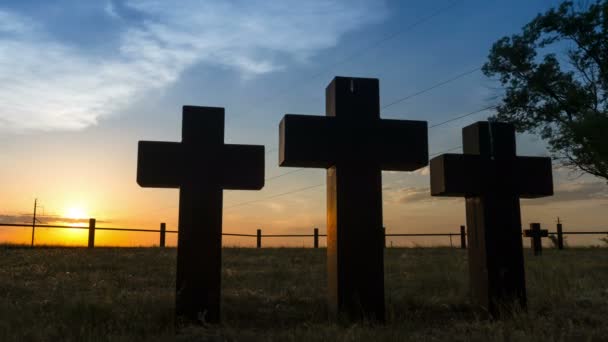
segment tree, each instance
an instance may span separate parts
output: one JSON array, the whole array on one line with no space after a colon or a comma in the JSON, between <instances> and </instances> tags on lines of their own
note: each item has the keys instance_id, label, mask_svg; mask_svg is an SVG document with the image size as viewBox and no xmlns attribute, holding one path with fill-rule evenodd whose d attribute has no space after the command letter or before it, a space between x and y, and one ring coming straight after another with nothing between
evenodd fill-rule
<instances>
[{"instance_id":1,"label":"tree","mask_svg":"<svg viewBox=\"0 0 608 342\"><path fill-rule=\"evenodd\" d=\"M608 180L608 0L602 0L583 7L575 7L571 1L564 2L557 8L538 15L522 29L522 33L502 38L492 45L488 59L482 69L487 77L498 77L505 91L497 110L495 119L513 123L518 131L538 134L547 142L554 157L565 165Z\"/></svg>"}]
</instances>

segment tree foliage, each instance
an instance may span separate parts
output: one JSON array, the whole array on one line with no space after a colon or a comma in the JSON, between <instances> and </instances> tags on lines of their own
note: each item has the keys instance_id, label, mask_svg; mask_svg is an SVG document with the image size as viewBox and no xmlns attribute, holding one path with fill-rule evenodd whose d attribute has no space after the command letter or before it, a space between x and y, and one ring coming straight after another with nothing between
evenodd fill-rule
<instances>
[{"instance_id":1,"label":"tree foliage","mask_svg":"<svg viewBox=\"0 0 608 342\"><path fill-rule=\"evenodd\" d=\"M523 27L522 33L499 39L492 47L487 62L482 69L487 77L497 77L506 90L497 110L496 119L513 123L519 131L526 131L538 134L547 141L554 156L564 164L608 180L608 0L603 0L584 6L576 6L570 1L563 2L559 7L540 14Z\"/></svg>"}]
</instances>

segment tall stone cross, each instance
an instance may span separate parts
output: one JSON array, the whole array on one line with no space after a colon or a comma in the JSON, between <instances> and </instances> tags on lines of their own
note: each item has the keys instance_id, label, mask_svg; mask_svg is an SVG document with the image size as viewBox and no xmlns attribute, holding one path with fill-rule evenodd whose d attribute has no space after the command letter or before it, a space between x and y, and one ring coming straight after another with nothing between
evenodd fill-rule
<instances>
[{"instance_id":1,"label":"tall stone cross","mask_svg":"<svg viewBox=\"0 0 608 342\"><path fill-rule=\"evenodd\" d=\"M457 196L466 198L466 215L468 230L468 247L470 277L473 299L494 316L498 316L501 310L519 304L522 308L526 308L526 297L522 240L521 236L520 197L529 198L548 196L553 195L552 171L550 158L516 156L515 129L511 124L492 122L478 122L462 129L464 154L444 154L435 158L430 161L431 184L431 195L436 196Z\"/></svg>"},{"instance_id":2,"label":"tall stone cross","mask_svg":"<svg viewBox=\"0 0 608 342\"><path fill-rule=\"evenodd\" d=\"M381 321L385 318L384 290L381 170L409 171L418 169L428 164L427 122L380 119L379 92L379 81L375 79L336 77L326 89L326 116L285 115L280 124L279 166L327 168L327 240L329 303L330 311L341 314L351 319L369 318Z\"/></svg>"},{"instance_id":3,"label":"tall stone cross","mask_svg":"<svg viewBox=\"0 0 608 342\"><path fill-rule=\"evenodd\" d=\"M220 291L223 189L259 190L264 186L264 147L251 145L234 145L224 144L224 108L183 106L182 142L139 141L137 179L138 184L143 187L168 188L180 188L179 209L176 296L176 314L178 318L193 321L220 322Z\"/></svg>"},{"instance_id":4,"label":"tall stone cross","mask_svg":"<svg viewBox=\"0 0 608 342\"><path fill-rule=\"evenodd\" d=\"M540 223L530 223L530 229L524 230L524 237L531 237L531 245L535 256L542 255L542 244L541 237L548 237L548 230L542 229Z\"/></svg>"}]
</instances>

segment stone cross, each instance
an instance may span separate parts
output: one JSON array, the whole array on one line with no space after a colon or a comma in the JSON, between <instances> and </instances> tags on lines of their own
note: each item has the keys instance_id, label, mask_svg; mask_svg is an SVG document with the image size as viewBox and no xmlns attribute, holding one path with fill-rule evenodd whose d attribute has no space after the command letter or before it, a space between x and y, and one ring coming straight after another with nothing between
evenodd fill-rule
<instances>
[{"instance_id":1,"label":"stone cross","mask_svg":"<svg viewBox=\"0 0 608 342\"><path fill-rule=\"evenodd\" d=\"M180 188L179 209L176 296L176 314L179 320L201 321L214 323L220 321L220 293L223 189L259 190L264 186L264 146L224 144L224 108L183 106L182 142L139 141L138 157L137 182L141 187L167 188Z\"/></svg>"},{"instance_id":2,"label":"stone cross","mask_svg":"<svg viewBox=\"0 0 608 342\"><path fill-rule=\"evenodd\" d=\"M384 292L383 236L381 170L411 171L418 169L428 164L427 123L422 121L388 120L380 118L379 81L375 79L336 77L326 89L326 116L285 115L280 124L279 166L322 168L327 169L327 235L329 306L331 312L341 314L350 319L369 319L382 321L385 317Z\"/></svg>"},{"instance_id":3,"label":"stone cross","mask_svg":"<svg viewBox=\"0 0 608 342\"><path fill-rule=\"evenodd\" d=\"M541 237L548 237L548 230L542 229L540 223L530 223L530 229L524 231L524 237L531 237L531 243L533 251L535 256L542 255L542 244Z\"/></svg>"},{"instance_id":4,"label":"stone cross","mask_svg":"<svg viewBox=\"0 0 608 342\"><path fill-rule=\"evenodd\" d=\"M550 158L516 156L515 128L510 124L494 122L478 122L462 129L464 154L444 154L431 160L430 164L431 182L431 195L436 196L452 196L465 197L468 232L468 247L471 288L474 300L494 316L498 316L501 310L519 304L522 308L526 308L526 297L519 197L531 198L553 195L552 167Z\"/></svg>"}]
</instances>

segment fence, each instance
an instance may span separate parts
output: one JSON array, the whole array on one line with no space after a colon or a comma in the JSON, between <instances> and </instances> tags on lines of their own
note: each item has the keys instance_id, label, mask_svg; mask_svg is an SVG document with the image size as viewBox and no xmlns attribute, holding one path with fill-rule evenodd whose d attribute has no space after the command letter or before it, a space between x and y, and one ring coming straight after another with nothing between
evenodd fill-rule
<instances>
[{"instance_id":1,"label":"fence","mask_svg":"<svg viewBox=\"0 0 608 342\"><path fill-rule=\"evenodd\" d=\"M21 224L0 223L0 227L23 227L35 229L35 228L78 229L88 229L88 248L94 248L95 244L95 231L143 232L152 233L159 233L159 247L165 247L165 237L167 233L178 233L178 230L166 230L166 223L160 223L160 230L153 229L102 227L96 227L96 219L90 218L88 226L43 225ZM222 236L231 236L256 238L256 248L262 248L262 238L276 238L307 237L313 238L313 248L319 248L319 238L328 236L325 234L319 234L318 228L313 228L313 234L262 234L262 229L257 229L256 234L222 233ZM384 245L386 248L386 237L429 237L446 236L450 238L450 244L452 247L452 236L460 236L460 248L466 249L466 233L465 226L460 226L460 233L396 233L386 234L386 227L381 228L384 233ZM555 232L548 232L548 235L557 235L557 246L559 250L564 248L563 235L608 235L608 231L563 231L562 224L557 224Z\"/></svg>"}]
</instances>

